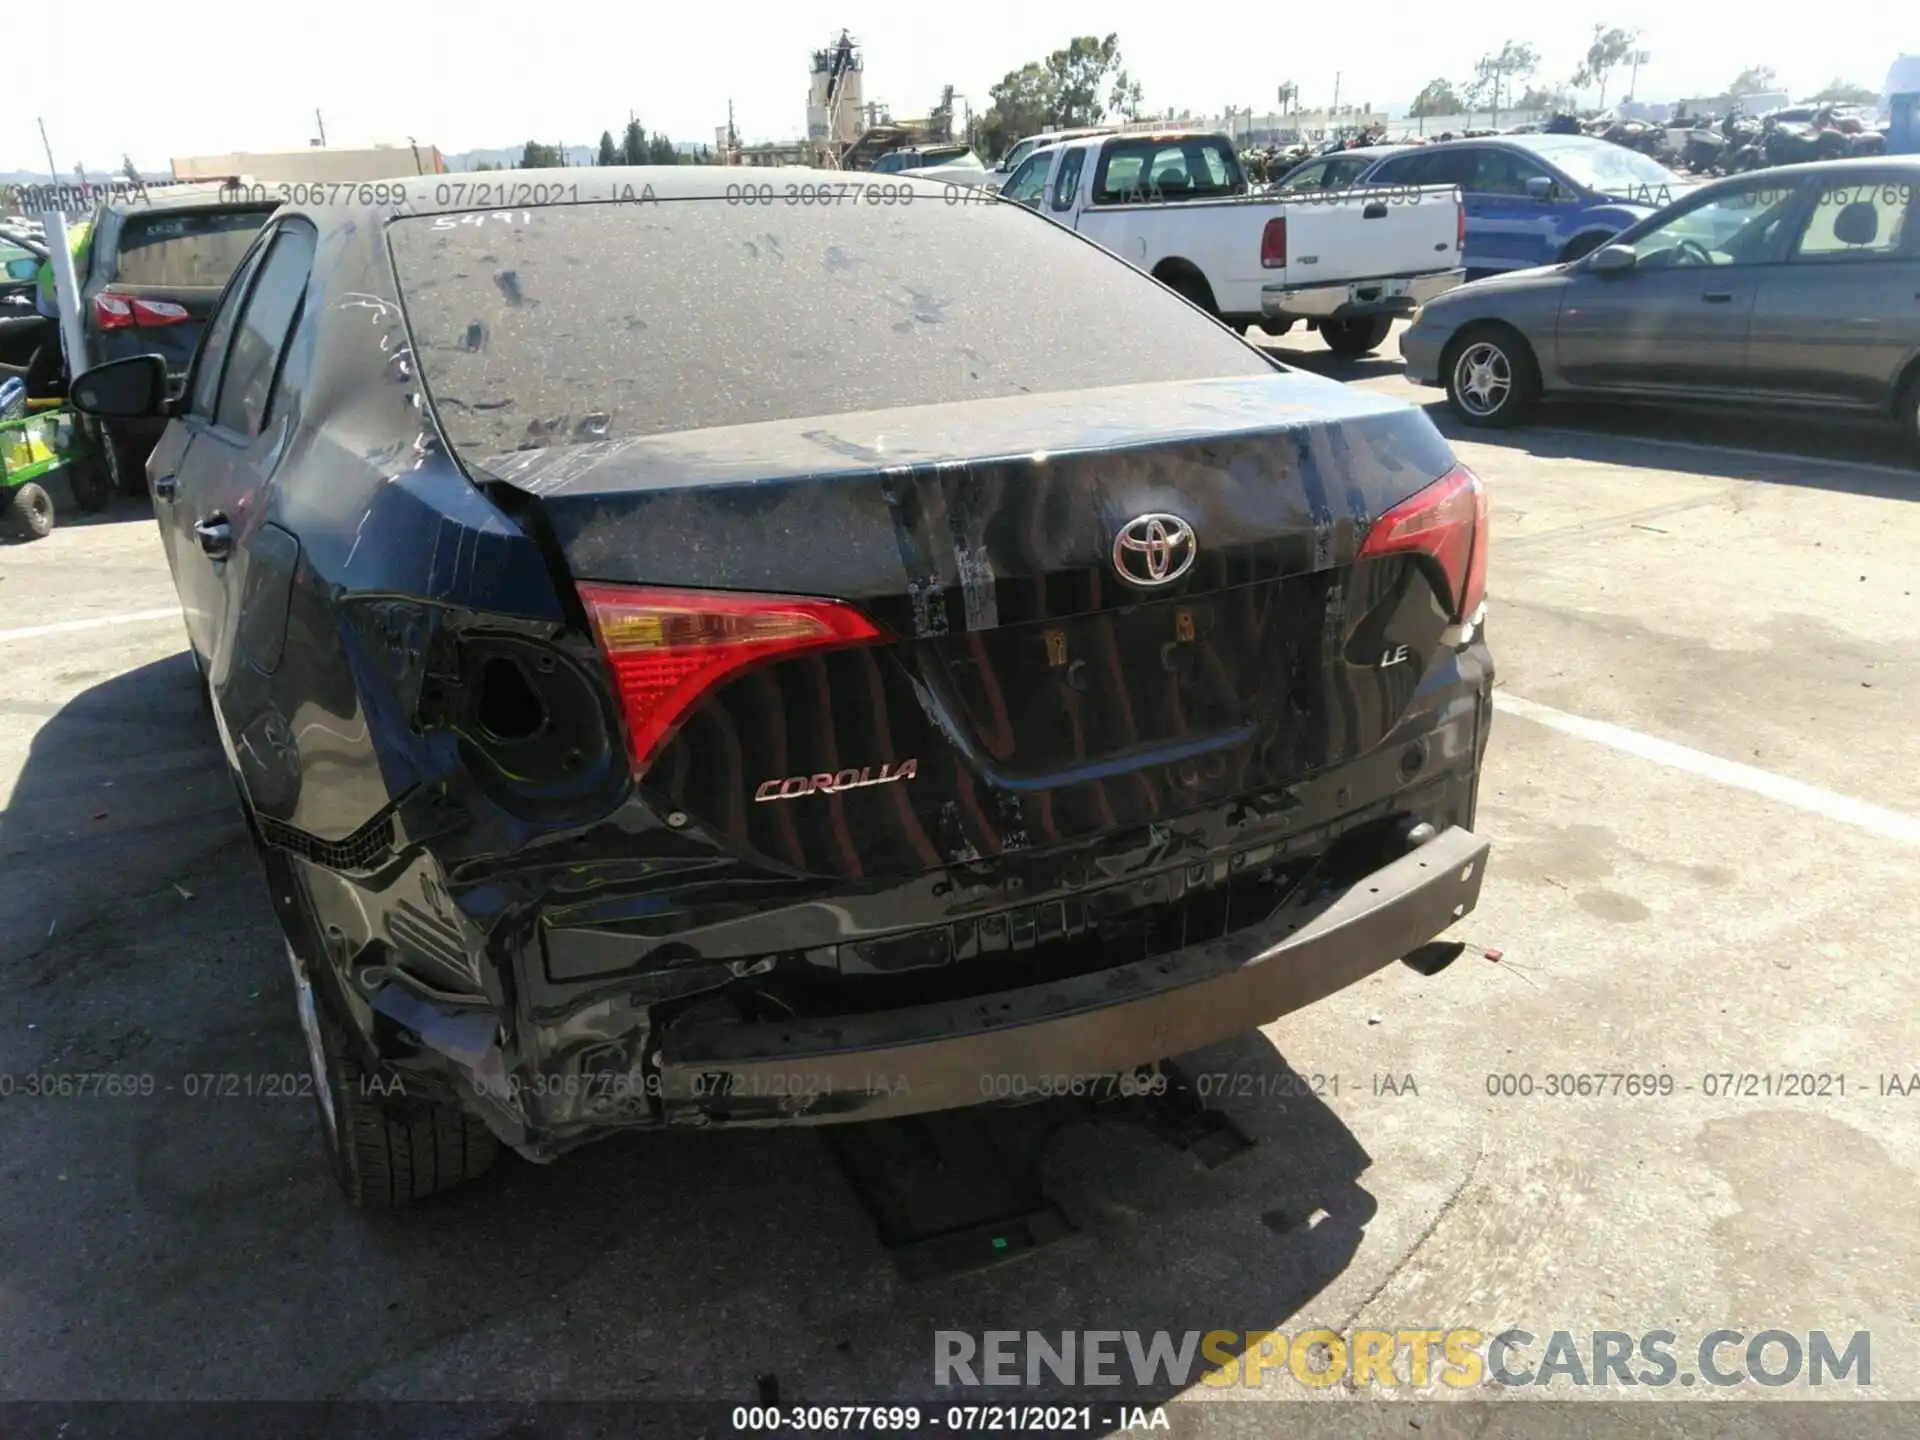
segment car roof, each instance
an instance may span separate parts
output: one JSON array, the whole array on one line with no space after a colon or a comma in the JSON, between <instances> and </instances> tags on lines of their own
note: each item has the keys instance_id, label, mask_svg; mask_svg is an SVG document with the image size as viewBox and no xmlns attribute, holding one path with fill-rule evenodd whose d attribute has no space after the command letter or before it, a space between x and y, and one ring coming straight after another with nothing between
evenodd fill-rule
<instances>
[{"instance_id":1,"label":"car roof","mask_svg":"<svg viewBox=\"0 0 1920 1440\"><path fill-rule=\"evenodd\" d=\"M1443 152L1457 148L1494 146L1521 149L1544 155L1582 150L1590 151L1603 147L1615 147L1613 142L1594 136L1534 133L1530 134L1507 134L1431 142L1422 147L1407 147Z\"/></svg>"},{"instance_id":2,"label":"car roof","mask_svg":"<svg viewBox=\"0 0 1920 1440\"><path fill-rule=\"evenodd\" d=\"M1092 132L1065 143L1075 143L1085 145L1101 144L1116 140L1160 142L1201 138L1225 139L1231 146L1231 141L1224 131L1207 127L1187 126L1155 130L1129 130L1117 129Z\"/></svg>"},{"instance_id":3,"label":"car roof","mask_svg":"<svg viewBox=\"0 0 1920 1440\"><path fill-rule=\"evenodd\" d=\"M246 199L239 191L242 186L251 188L253 182L243 177L215 181L153 186L136 192L118 192L104 202L104 209L120 214L167 212L195 209L258 209L269 202Z\"/></svg>"},{"instance_id":4,"label":"car roof","mask_svg":"<svg viewBox=\"0 0 1920 1440\"><path fill-rule=\"evenodd\" d=\"M448 213L509 211L567 203L638 203L704 199L739 201L743 185L810 185L881 183L872 171L837 172L799 166L664 165L660 166L585 167L431 174L396 177L392 180L311 185L312 194L339 195L340 203L329 205L323 200L282 205L280 211L334 223L343 216L379 222L387 219ZM951 194L949 184L894 173L884 177L889 185L915 184L915 195L938 200Z\"/></svg>"}]
</instances>

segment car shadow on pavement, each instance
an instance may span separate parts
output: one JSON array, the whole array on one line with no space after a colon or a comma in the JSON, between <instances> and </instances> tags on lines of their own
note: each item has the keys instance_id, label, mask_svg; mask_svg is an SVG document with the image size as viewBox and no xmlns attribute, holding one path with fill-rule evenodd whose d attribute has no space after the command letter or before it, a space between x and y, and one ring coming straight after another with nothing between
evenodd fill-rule
<instances>
[{"instance_id":1,"label":"car shadow on pavement","mask_svg":"<svg viewBox=\"0 0 1920 1440\"><path fill-rule=\"evenodd\" d=\"M1674 471L1712 478L1749 480L1885 499L1920 501L1920 462L1901 460L1897 434L1890 448L1876 432L1838 435L1787 422L1774 421L1764 433L1743 427L1731 432L1725 417L1690 416L1691 426L1675 426L1671 414L1637 407L1572 404L1542 406L1534 423L1505 430L1480 429L1461 424L1442 398L1422 406L1449 441L1498 446L1545 459L1567 459L1622 467ZM1676 454L1675 443L1687 447Z\"/></svg>"},{"instance_id":2,"label":"car shadow on pavement","mask_svg":"<svg viewBox=\"0 0 1920 1440\"><path fill-rule=\"evenodd\" d=\"M43 728L9 814L4 896L38 932L0 976L0 1073L119 1076L81 1095L0 1103L0 1154L7 1156L0 1351L9 1355L9 1394L19 1399L699 1399L751 1404L774 1388L781 1400L1161 1402L1176 1392L1161 1373L1136 1386L1125 1346L1116 1345L1120 1386L935 1391L936 1332L1075 1331L1208 1332L1282 1329L1351 1264L1379 1207L1361 1183L1372 1160L1320 1095L1258 1032L1185 1060L1254 1145L1213 1168L1138 1125L1080 1117L1047 1137L1037 1175L1074 1232L1003 1264L925 1280L906 1279L821 1131L641 1134L584 1149L542 1168L508 1156L480 1182L393 1215L352 1212L337 1195L321 1148L289 979L259 865L243 834L185 656L111 678L63 707ZM1194 1357L1190 1384L1245 1340ZM79 920L47 937L42 901ZM85 1256L110 1256L115 1282L105 1286Z\"/></svg>"},{"instance_id":3,"label":"car shadow on pavement","mask_svg":"<svg viewBox=\"0 0 1920 1440\"><path fill-rule=\"evenodd\" d=\"M0 692L0 718L38 727L0 818L0 965L32 952L126 897L164 884L194 857L242 833L212 725L198 707L196 674L185 652L120 673L65 635L15 642L66 651L72 659L54 678L72 685L109 675L62 704Z\"/></svg>"},{"instance_id":4,"label":"car shadow on pavement","mask_svg":"<svg viewBox=\"0 0 1920 1440\"><path fill-rule=\"evenodd\" d=\"M1352 358L1339 356L1327 351L1306 351L1260 346L1269 357L1282 364L1342 382L1355 382L1401 373L1405 366L1397 355L1375 354ZM1248 337L1258 343L1258 335Z\"/></svg>"}]
</instances>

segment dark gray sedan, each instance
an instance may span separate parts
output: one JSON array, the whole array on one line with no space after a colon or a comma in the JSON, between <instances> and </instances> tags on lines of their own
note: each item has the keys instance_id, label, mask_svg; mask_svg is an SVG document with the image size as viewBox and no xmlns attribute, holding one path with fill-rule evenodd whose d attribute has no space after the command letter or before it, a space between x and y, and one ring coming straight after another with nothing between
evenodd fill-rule
<instances>
[{"instance_id":1,"label":"dark gray sedan","mask_svg":"<svg viewBox=\"0 0 1920 1440\"><path fill-rule=\"evenodd\" d=\"M1519 422L1536 399L1559 396L1799 407L1894 416L1920 443L1920 222L1908 222L1920 176L1920 157L1875 157L1784 167L1731 177L1690 193L1579 261L1489 278L1460 287L1424 305L1400 341L1410 380L1445 387L1455 414L1472 426L1505 426Z\"/></svg>"}]
</instances>

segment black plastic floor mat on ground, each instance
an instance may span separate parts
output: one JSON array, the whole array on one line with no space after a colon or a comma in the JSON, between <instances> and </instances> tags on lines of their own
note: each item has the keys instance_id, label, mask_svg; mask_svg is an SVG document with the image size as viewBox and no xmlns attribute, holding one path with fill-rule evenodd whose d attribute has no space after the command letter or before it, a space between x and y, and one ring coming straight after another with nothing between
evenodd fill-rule
<instances>
[{"instance_id":1,"label":"black plastic floor mat on ground","mask_svg":"<svg viewBox=\"0 0 1920 1440\"><path fill-rule=\"evenodd\" d=\"M1075 1223L1042 1189L1039 1162L1054 1134L1088 1118L1137 1124L1213 1169L1253 1145L1229 1116L1206 1107L1176 1068L1164 1065L1158 1072L1168 1082L1153 1093L1104 1098L1062 1097L1018 1106L984 1106L824 1129L822 1134L905 1278L924 1279L979 1270L1012 1259L1077 1233Z\"/></svg>"}]
</instances>

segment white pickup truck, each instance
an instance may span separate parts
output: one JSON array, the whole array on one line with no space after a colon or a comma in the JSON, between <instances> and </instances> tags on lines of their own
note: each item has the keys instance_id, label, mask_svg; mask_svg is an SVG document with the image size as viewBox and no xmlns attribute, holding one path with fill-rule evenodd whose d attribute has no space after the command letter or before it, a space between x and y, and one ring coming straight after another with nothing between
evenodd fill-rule
<instances>
[{"instance_id":1,"label":"white pickup truck","mask_svg":"<svg viewBox=\"0 0 1920 1440\"><path fill-rule=\"evenodd\" d=\"M1092 136L1038 149L1007 178L1000 197L1022 203L1108 248L1239 330L1254 324L1275 335L1305 321L1340 355L1364 355L1384 341L1394 319L1463 281L1464 208L1456 186L1316 192L1285 196L1251 193L1230 140L1218 132L1180 131Z\"/></svg>"}]
</instances>

